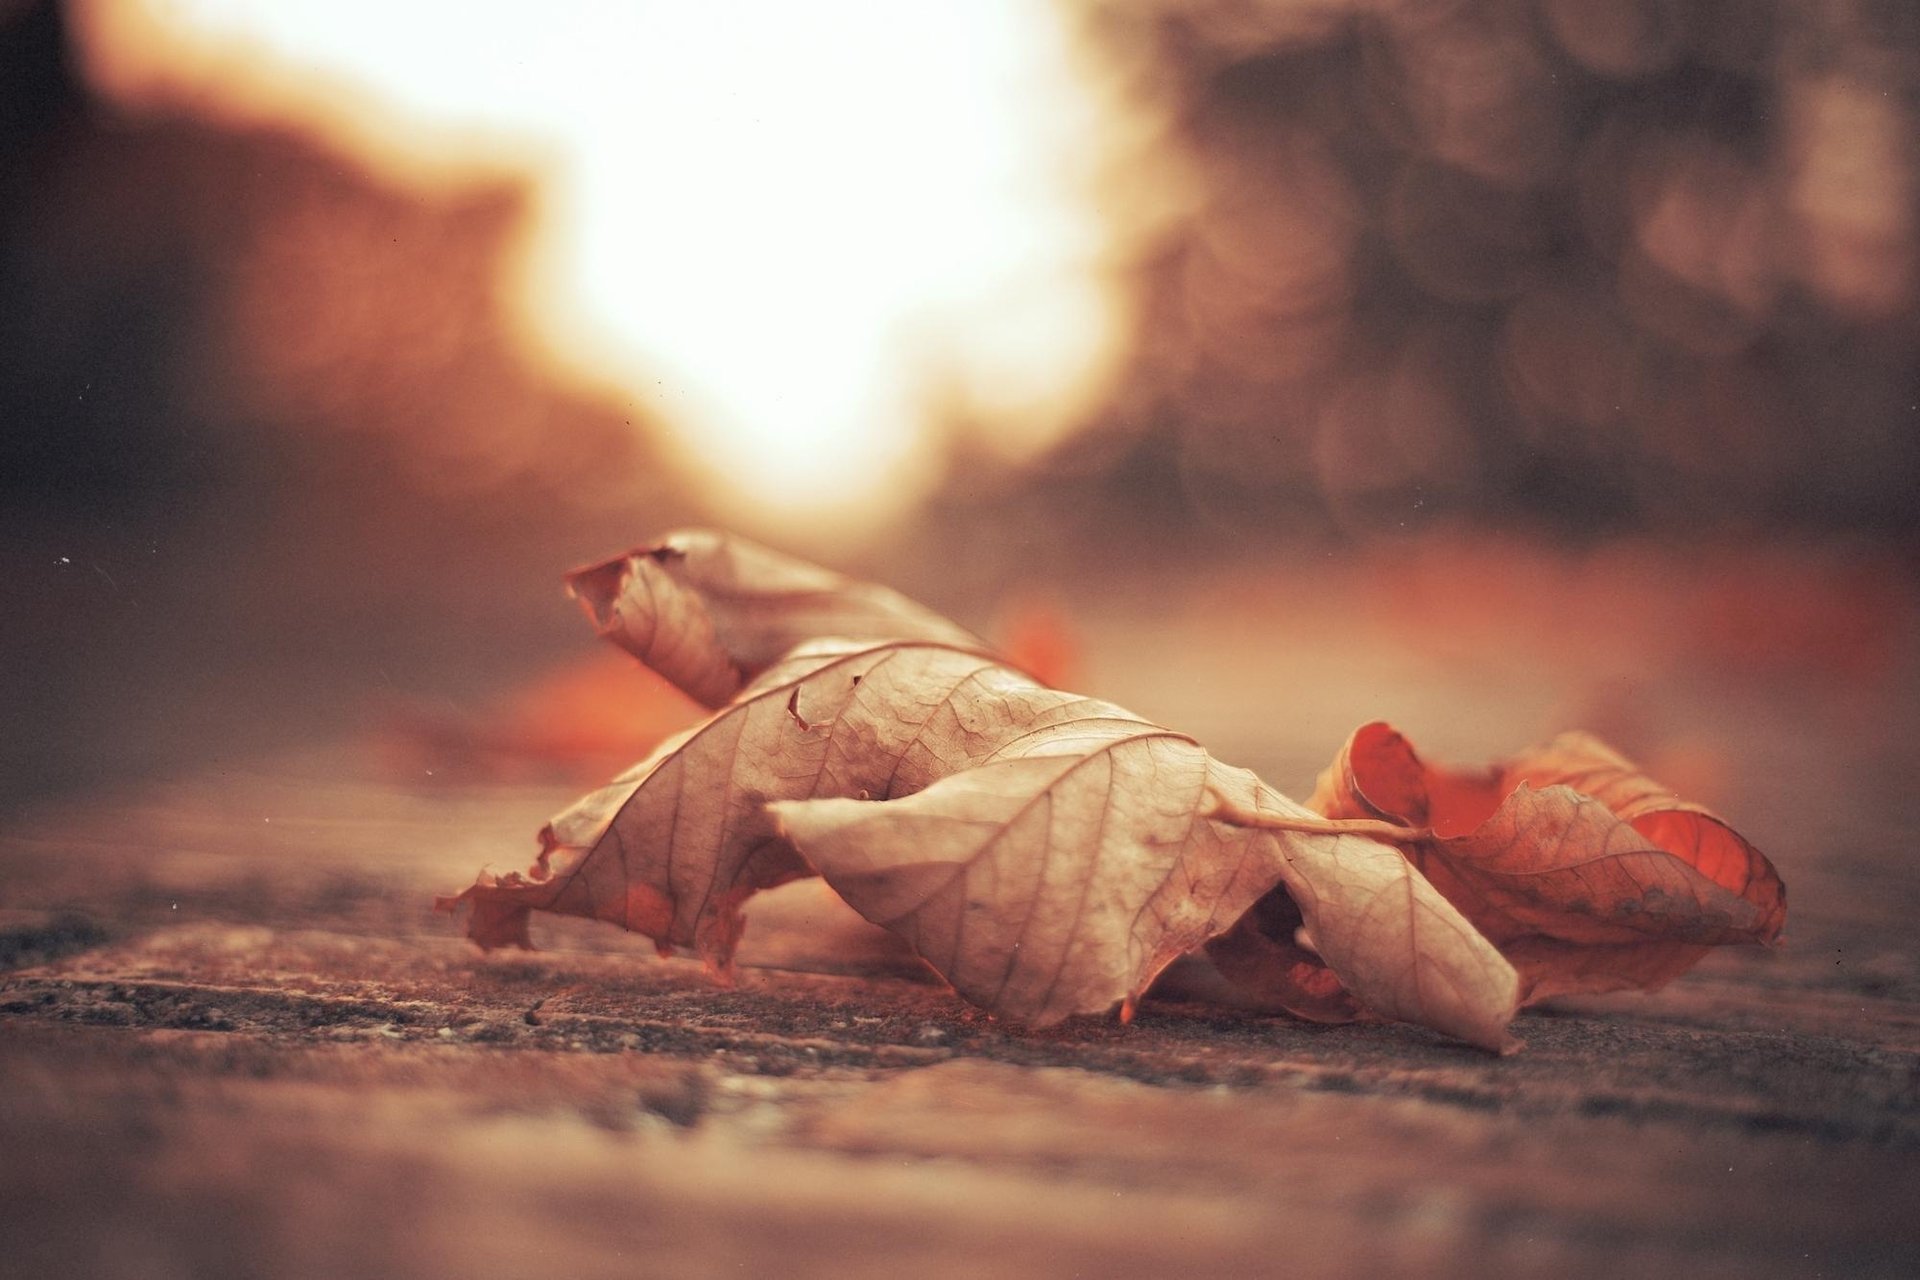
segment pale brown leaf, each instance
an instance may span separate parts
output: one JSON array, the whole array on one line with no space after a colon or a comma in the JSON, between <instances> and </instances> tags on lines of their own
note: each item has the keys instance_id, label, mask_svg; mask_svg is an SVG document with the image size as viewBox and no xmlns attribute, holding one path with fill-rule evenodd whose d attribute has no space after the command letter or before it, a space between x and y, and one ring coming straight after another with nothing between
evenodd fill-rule
<instances>
[{"instance_id":1,"label":"pale brown leaf","mask_svg":"<svg viewBox=\"0 0 1920 1280\"><path fill-rule=\"evenodd\" d=\"M1134 1002L1166 964L1218 934L1277 883L1287 886L1332 971L1356 997L1382 1016L1422 1023L1484 1047L1504 1049L1518 991L1512 967L1392 849L1362 836L1339 833L1244 770L1221 765L1188 739L1119 712L1094 719L1064 718L1010 740L987 764L946 777L909 798L883 803L841 799L771 806L798 848L856 910L900 934L967 998L994 1012L1041 1024Z\"/></svg>"},{"instance_id":2,"label":"pale brown leaf","mask_svg":"<svg viewBox=\"0 0 1920 1280\"><path fill-rule=\"evenodd\" d=\"M733 703L689 731L666 741L646 760L559 815L542 830L540 858L527 876L485 877L460 897L476 907L468 933L484 946L524 945L526 912L540 910L604 920L652 937L659 945L691 947L719 972L727 969L740 929L739 906L754 892L812 873L774 828L764 808L766 801L841 794L900 796L967 762L967 734L953 705L957 689L1001 689L1011 698L1045 691L979 653L937 646L894 644L861 647L826 643L801 649L745 689Z\"/></svg>"},{"instance_id":3,"label":"pale brown leaf","mask_svg":"<svg viewBox=\"0 0 1920 1280\"><path fill-rule=\"evenodd\" d=\"M569 573L567 583L601 633L709 708L723 705L753 679L801 643L827 636L848 640L919 640L971 649L986 649L985 643L962 628L886 587L849 578L721 531L690 529L669 534L653 545Z\"/></svg>"},{"instance_id":4,"label":"pale brown leaf","mask_svg":"<svg viewBox=\"0 0 1920 1280\"><path fill-rule=\"evenodd\" d=\"M963 994L991 1012L1038 1023L1133 1003L1171 960L1200 947L1259 1004L1327 1022L1371 1014L1423 1023L1482 1046L1502 1047L1516 1005L1555 993L1658 986L1720 943L1774 940L1784 920L1784 889L1767 859L1712 814L1671 794L1590 736L1570 733L1487 769L1433 769L1385 724L1360 729L1322 780L1310 810L1212 758L1195 742L1106 703L1046 687L1010 667L964 630L897 595L717 534L693 532L573 575L573 585L602 632L717 710L707 719L551 822L528 874L484 877L460 898L474 907L468 932L484 945L524 945L534 909L606 920L694 952L725 973L742 927L741 906L755 891L818 872L858 911L904 938Z\"/></svg>"},{"instance_id":5,"label":"pale brown leaf","mask_svg":"<svg viewBox=\"0 0 1920 1280\"><path fill-rule=\"evenodd\" d=\"M1215 763L1195 743L1103 702L1047 688L975 651L901 642L855 647L829 642L796 650L708 720L548 824L538 864L528 876L485 877L461 897L475 907L469 933L484 945L524 945L530 910L598 918L696 952L724 972L741 929L740 907L753 892L819 869L857 911L903 936L963 993L991 1011L1040 1024L1134 1000L1170 960L1215 936L1278 883L1287 885L1340 981L1378 1014L1428 1024L1477 1044L1502 1048L1517 993L1512 968L1392 848L1337 830L1244 772Z\"/></svg>"}]
</instances>

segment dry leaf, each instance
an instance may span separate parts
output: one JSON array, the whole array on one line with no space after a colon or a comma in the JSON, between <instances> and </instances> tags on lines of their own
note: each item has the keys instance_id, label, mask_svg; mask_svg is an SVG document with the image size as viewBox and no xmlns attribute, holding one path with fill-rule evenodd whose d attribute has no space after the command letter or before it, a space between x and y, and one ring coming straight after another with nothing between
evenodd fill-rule
<instances>
[{"instance_id":1,"label":"dry leaf","mask_svg":"<svg viewBox=\"0 0 1920 1280\"><path fill-rule=\"evenodd\" d=\"M524 945L527 911L536 909L600 919L649 935L663 947L690 946L717 972L726 972L741 925L738 908L754 892L810 873L764 812L767 801L842 794L890 796L910 793L966 762L949 703L962 685L1036 687L977 651L897 643L858 647L824 641L798 650L742 691L735 701L695 727L664 742L648 759L554 818L541 833L542 850L530 876L486 877L465 895L476 907L468 933L484 946Z\"/></svg>"},{"instance_id":2,"label":"dry leaf","mask_svg":"<svg viewBox=\"0 0 1920 1280\"><path fill-rule=\"evenodd\" d=\"M673 946L689 946L723 972L741 931L740 907L753 892L817 870L860 914L900 934L950 982L989 1011L1041 1024L1135 999L1170 960L1204 942L1282 881L1302 902L1340 979L1380 1014L1426 1023L1475 1043L1500 1048L1517 991L1511 967L1390 847L1344 833L1178 736L1104 703L1046 688L974 651L892 642L852 649L830 644L803 649L765 674L727 708L551 822L533 874L484 878L461 896L475 908L468 933L484 946L525 945L527 913L537 909L606 920Z\"/></svg>"},{"instance_id":3,"label":"dry leaf","mask_svg":"<svg viewBox=\"0 0 1920 1280\"><path fill-rule=\"evenodd\" d=\"M921 640L983 650L986 643L946 619L886 587L854 580L728 534L696 529L672 532L653 545L570 573L566 581L601 633L707 707L718 707L734 697L751 680L802 642L830 636L846 640Z\"/></svg>"},{"instance_id":4,"label":"dry leaf","mask_svg":"<svg viewBox=\"0 0 1920 1280\"><path fill-rule=\"evenodd\" d=\"M1306 916L1285 888L1277 888L1258 901L1231 929L1209 941L1205 953L1216 969L1247 997L1253 1007L1325 1023L1346 1023L1365 1016L1366 1010L1306 939Z\"/></svg>"},{"instance_id":5,"label":"dry leaf","mask_svg":"<svg viewBox=\"0 0 1920 1280\"><path fill-rule=\"evenodd\" d=\"M1424 764L1404 737L1383 723L1358 729L1322 779L1309 805L1332 818L1380 819L1423 831L1404 843L1409 859L1520 969L1528 1001L1564 993L1658 987L1695 963L1715 944L1775 941L1785 920L1785 889L1767 858L1711 812L1676 797L1590 735L1569 732L1498 765L1478 770L1447 770Z\"/></svg>"},{"instance_id":6,"label":"dry leaf","mask_svg":"<svg viewBox=\"0 0 1920 1280\"><path fill-rule=\"evenodd\" d=\"M1210 756L1195 742L1104 702L1049 688L1009 666L962 629L903 597L714 533L692 532L571 576L599 630L716 711L547 825L537 863L527 875L486 876L454 900L472 904L469 934L484 946L525 945L532 910L601 919L695 952L724 976L743 927L741 905L756 891L816 872L862 915L900 935L962 994L990 1012L1038 1024L1134 1003L1169 962L1200 947L1264 1004L1328 1022L1369 1014L1421 1023L1490 1049L1512 1047L1505 1029L1523 997L1664 981L1715 943L1772 938L1785 911L1779 883L1764 859L1708 813L1675 800L1590 738L1569 735L1491 771L1431 770L1385 725L1360 730L1323 781L1313 812Z\"/></svg>"},{"instance_id":7,"label":"dry leaf","mask_svg":"<svg viewBox=\"0 0 1920 1280\"><path fill-rule=\"evenodd\" d=\"M1179 736L1105 703L1044 687L971 644L894 641L862 645L835 640L802 645L763 671L710 718L550 822L531 872L482 879L457 899L473 906L468 934L485 946L526 945L528 913L538 910L602 919L696 953L724 974L742 927L740 907L754 892L818 870L862 914L902 935L956 987L990 1011L1038 1023L1134 1001L1166 964L1221 931L1278 883L1290 887L1344 985L1381 1015L1419 1021L1488 1047L1502 1047L1518 989L1511 967L1391 848L1340 830ZM687 552L639 553L574 578L603 632L703 697L765 666L767 648L812 625L966 634L903 598L704 533L674 539Z\"/></svg>"},{"instance_id":8,"label":"dry leaf","mask_svg":"<svg viewBox=\"0 0 1920 1280\"><path fill-rule=\"evenodd\" d=\"M1277 883L1299 904L1328 964L1355 996L1382 1016L1423 1023L1487 1048L1504 1048L1518 988L1511 967L1390 846L1333 829L1250 774L1215 762L1195 743L1109 706L1043 690L1058 702L1016 719L986 761L894 802L830 799L771 806L800 852L857 911L899 934L965 997L989 1010L1039 1024L1134 1002L1167 964L1224 930Z\"/></svg>"}]
</instances>

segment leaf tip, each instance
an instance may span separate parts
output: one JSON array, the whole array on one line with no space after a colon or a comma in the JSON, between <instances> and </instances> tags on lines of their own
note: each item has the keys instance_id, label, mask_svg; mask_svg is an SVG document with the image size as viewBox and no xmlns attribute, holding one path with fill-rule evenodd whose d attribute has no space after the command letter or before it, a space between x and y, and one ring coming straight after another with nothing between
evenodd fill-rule
<instances>
[{"instance_id":1,"label":"leaf tip","mask_svg":"<svg viewBox=\"0 0 1920 1280\"><path fill-rule=\"evenodd\" d=\"M630 556L623 555L570 571L564 579L569 594L578 601L596 629L604 634L613 627L617 620L616 604L626 580Z\"/></svg>"}]
</instances>

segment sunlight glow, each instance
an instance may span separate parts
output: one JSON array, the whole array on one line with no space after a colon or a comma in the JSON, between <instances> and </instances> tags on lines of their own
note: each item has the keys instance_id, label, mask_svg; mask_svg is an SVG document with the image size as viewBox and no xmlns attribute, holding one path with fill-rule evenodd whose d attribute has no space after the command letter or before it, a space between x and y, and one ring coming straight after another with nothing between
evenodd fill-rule
<instances>
[{"instance_id":1,"label":"sunlight glow","mask_svg":"<svg viewBox=\"0 0 1920 1280\"><path fill-rule=\"evenodd\" d=\"M1102 376L1111 338L1110 306L1096 267L1104 233L1085 197L1098 104L1074 68L1059 14L1043 0L768 3L391 3L387 0L97 0L80 11L90 75L121 101L191 101L197 110L315 126L391 174L416 182L487 164L536 174L538 218L520 270L528 335L571 368L624 388L675 427L679 449L713 479L712 497L743 521L870 527L911 504L936 480L938 411L954 409L1001 451L1018 456L1055 439Z\"/></svg>"}]
</instances>

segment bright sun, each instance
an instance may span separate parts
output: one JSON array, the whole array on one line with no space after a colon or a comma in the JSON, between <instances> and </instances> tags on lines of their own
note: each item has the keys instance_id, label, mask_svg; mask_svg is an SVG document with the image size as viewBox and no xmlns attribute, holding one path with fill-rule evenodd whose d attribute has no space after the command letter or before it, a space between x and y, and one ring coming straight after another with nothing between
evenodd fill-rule
<instances>
[{"instance_id":1,"label":"bright sun","mask_svg":"<svg viewBox=\"0 0 1920 1280\"><path fill-rule=\"evenodd\" d=\"M1095 92L1075 72L1059 14L1043 0L994 0L555 4L345 0L98 0L80 12L90 70L107 90L129 99L187 90L226 110L306 121L404 176L503 157L538 174L540 211L521 291L530 335L558 358L623 387L670 421L682 452L711 477L713 499L746 522L869 528L917 500L934 480L933 403L957 401L988 443L1016 455L1055 438L1099 379L1110 344L1110 307L1096 267L1105 235L1085 195L1098 109Z\"/></svg>"}]
</instances>

